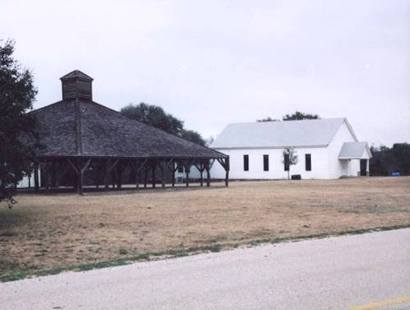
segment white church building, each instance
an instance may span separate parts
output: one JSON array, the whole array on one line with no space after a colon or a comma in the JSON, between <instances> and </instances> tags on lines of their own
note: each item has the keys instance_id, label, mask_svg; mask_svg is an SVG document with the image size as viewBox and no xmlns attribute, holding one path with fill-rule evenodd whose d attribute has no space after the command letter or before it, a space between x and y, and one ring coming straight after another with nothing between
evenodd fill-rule
<instances>
[{"instance_id":1,"label":"white church building","mask_svg":"<svg viewBox=\"0 0 410 310\"><path fill-rule=\"evenodd\" d=\"M372 156L367 142L359 142L349 122L344 118L332 118L330 119L302 120L298 121L280 121L245 123L236 123L228 125L217 137L211 147L230 156L230 179L288 179L288 165L284 157L284 149L291 147L298 158L297 163L290 166L289 175L306 179L335 179L346 176L364 176L369 175L369 160ZM225 170L217 164L213 164L211 171L211 177L217 179L223 179L225 175ZM195 172L191 170L194 178Z\"/></svg>"}]
</instances>

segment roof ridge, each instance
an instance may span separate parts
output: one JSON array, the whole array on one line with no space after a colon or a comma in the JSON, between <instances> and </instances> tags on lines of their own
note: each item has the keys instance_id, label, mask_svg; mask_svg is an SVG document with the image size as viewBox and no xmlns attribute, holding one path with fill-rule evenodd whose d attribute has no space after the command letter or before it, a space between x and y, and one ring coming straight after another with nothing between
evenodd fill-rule
<instances>
[{"instance_id":1,"label":"roof ridge","mask_svg":"<svg viewBox=\"0 0 410 310\"><path fill-rule=\"evenodd\" d=\"M255 124L263 124L282 123L293 123L309 121L316 121L335 120L342 120L347 119L344 117L332 117L328 118L311 119L295 120L282 120L268 121L264 121L244 122L238 122L230 123L226 126L232 125L236 125Z\"/></svg>"}]
</instances>

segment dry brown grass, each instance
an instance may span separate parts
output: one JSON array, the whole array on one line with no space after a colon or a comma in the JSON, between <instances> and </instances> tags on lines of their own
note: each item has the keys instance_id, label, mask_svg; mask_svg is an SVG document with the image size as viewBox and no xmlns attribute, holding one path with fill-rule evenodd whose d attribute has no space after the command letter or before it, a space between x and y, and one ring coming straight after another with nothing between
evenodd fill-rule
<instances>
[{"instance_id":1,"label":"dry brown grass","mask_svg":"<svg viewBox=\"0 0 410 310\"><path fill-rule=\"evenodd\" d=\"M213 188L209 189L123 193L108 194L91 194L79 196L73 194L47 195L22 195L18 197L19 203L11 210L4 207L0 208L0 276L16 270L34 270L117 259L142 253L163 252L174 249L208 246L213 244L230 245L246 244L261 239L295 237L326 233L335 233L359 229L403 225L410 225L410 177L395 178L363 178L322 181L233 182L229 188Z\"/></svg>"}]
</instances>

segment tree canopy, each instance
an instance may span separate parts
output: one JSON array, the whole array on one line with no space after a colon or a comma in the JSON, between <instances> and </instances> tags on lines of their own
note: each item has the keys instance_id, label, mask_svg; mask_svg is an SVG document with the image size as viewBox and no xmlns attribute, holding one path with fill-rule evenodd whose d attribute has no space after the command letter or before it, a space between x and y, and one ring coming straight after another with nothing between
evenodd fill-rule
<instances>
[{"instance_id":1,"label":"tree canopy","mask_svg":"<svg viewBox=\"0 0 410 310\"><path fill-rule=\"evenodd\" d=\"M261 119L257 120L257 122L268 122L279 121L279 119L274 119L270 117L268 117Z\"/></svg>"},{"instance_id":2,"label":"tree canopy","mask_svg":"<svg viewBox=\"0 0 410 310\"><path fill-rule=\"evenodd\" d=\"M167 132L174 135L178 136L187 140L201 145L205 145L206 143L200 134L194 131L190 130L184 128L184 123L183 121L164 111L162 107L148 104L144 103L137 104L139 105L130 104L121 109L120 112L124 115L131 119L136 120L154 127L158 128Z\"/></svg>"},{"instance_id":3,"label":"tree canopy","mask_svg":"<svg viewBox=\"0 0 410 310\"><path fill-rule=\"evenodd\" d=\"M181 133L181 137L187 140L201 145L205 145L206 143L202 137L199 133L192 130L189 130L183 129Z\"/></svg>"},{"instance_id":4,"label":"tree canopy","mask_svg":"<svg viewBox=\"0 0 410 310\"><path fill-rule=\"evenodd\" d=\"M151 105L144 103L137 104L139 105L130 104L120 110L121 113L131 119L136 120L155 127L175 135L180 135L182 131L183 127L183 122L179 120L170 114L166 113L161 107L155 105Z\"/></svg>"},{"instance_id":5,"label":"tree canopy","mask_svg":"<svg viewBox=\"0 0 410 310\"><path fill-rule=\"evenodd\" d=\"M299 120L310 119L317 119L321 118L317 115L315 114L310 114L297 111L295 113L291 114L287 114L282 118L284 122L285 121Z\"/></svg>"},{"instance_id":6,"label":"tree canopy","mask_svg":"<svg viewBox=\"0 0 410 310\"><path fill-rule=\"evenodd\" d=\"M305 113L297 111L295 113L291 114L287 114L284 116L282 118L283 121L302 120L307 119L320 119L320 117L318 115L314 114ZM269 117L268 117L261 119L257 120L257 122L272 122L279 121L281 120Z\"/></svg>"},{"instance_id":7,"label":"tree canopy","mask_svg":"<svg viewBox=\"0 0 410 310\"><path fill-rule=\"evenodd\" d=\"M32 108L32 104L36 95L36 90L33 85L33 80L31 72L25 69L22 69L18 62L13 58L14 46L14 41L0 41L0 146L0 200L6 200L10 203L14 201L12 197L15 192L15 186L24 176L29 174L31 169L30 165L33 161L34 155L34 145L28 144L23 142L23 138L29 135L35 135L34 130L34 121L25 113Z\"/></svg>"}]
</instances>

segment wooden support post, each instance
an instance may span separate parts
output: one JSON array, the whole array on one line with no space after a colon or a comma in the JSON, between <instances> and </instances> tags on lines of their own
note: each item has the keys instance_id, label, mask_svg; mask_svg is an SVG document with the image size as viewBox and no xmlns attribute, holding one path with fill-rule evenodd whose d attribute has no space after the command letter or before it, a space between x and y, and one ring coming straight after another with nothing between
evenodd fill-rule
<instances>
[{"instance_id":1,"label":"wooden support post","mask_svg":"<svg viewBox=\"0 0 410 310\"><path fill-rule=\"evenodd\" d=\"M54 160L52 160L51 167L51 186L52 188L56 188L56 161Z\"/></svg>"},{"instance_id":2,"label":"wooden support post","mask_svg":"<svg viewBox=\"0 0 410 310\"><path fill-rule=\"evenodd\" d=\"M100 164L99 162L98 162L93 165L93 166L95 181L96 188L99 189L100 170L101 165Z\"/></svg>"},{"instance_id":3,"label":"wooden support post","mask_svg":"<svg viewBox=\"0 0 410 310\"><path fill-rule=\"evenodd\" d=\"M97 170L95 172L95 181L96 189L99 189L99 177L100 171L98 167Z\"/></svg>"},{"instance_id":4,"label":"wooden support post","mask_svg":"<svg viewBox=\"0 0 410 310\"><path fill-rule=\"evenodd\" d=\"M205 170L206 170L206 176L207 174L206 179L206 183L207 187L210 187L210 169L207 163Z\"/></svg>"},{"instance_id":5,"label":"wooden support post","mask_svg":"<svg viewBox=\"0 0 410 310\"><path fill-rule=\"evenodd\" d=\"M228 187L229 185L229 178L230 164L230 160L228 156L225 160L225 173L226 171L225 178L225 186Z\"/></svg>"},{"instance_id":6,"label":"wooden support post","mask_svg":"<svg viewBox=\"0 0 410 310\"><path fill-rule=\"evenodd\" d=\"M70 160L72 159L67 158L67 163L68 161L69 166L71 166L76 176L78 174L78 170L76 165ZM77 179L74 180L75 183L73 184L73 188L74 190L77 186Z\"/></svg>"},{"instance_id":7,"label":"wooden support post","mask_svg":"<svg viewBox=\"0 0 410 310\"><path fill-rule=\"evenodd\" d=\"M120 163L118 166L117 164L117 189L121 189L122 187L122 177L123 167Z\"/></svg>"},{"instance_id":8,"label":"wooden support post","mask_svg":"<svg viewBox=\"0 0 410 310\"><path fill-rule=\"evenodd\" d=\"M81 195L83 194L83 176L81 164L81 160L80 158L77 162L77 193Z\"/></svg>"},{"instance_id":9,"label":"wooden support post","mask_svg":"<svg viewBox=\"0 0 410 310\"><path fill-rule=\"evenodd\" d=\"M148 171L148 169L147 169L148 167L145 167L144 172L144 188L147 188Z\"/></svg>"},{"instance_id":10,"label":"wooden support post","mask_svg":"<svg viewBox=\"0 0 410 310\"><path fill-rule=\"evenodd\" d=\"M204 169L206 173L206 186L209 187L210 187L211 183L210 182L210 171L212 163L213 163L212 160L206 160L208 161L204 162Z\"/></svg>"},{"instance_id":11,"label":"wooden support post","mask_svg":"<svg viewBox=\"0 0 410 310\"><path fill-rule=\"evenodd\" d=\"M84 173L80 172L79 171L78 176L77 188L77 192L79 195L83 195L83 174Z\"/></svg>"},{"instance_id":12,"label":"wooden support post","mask_svg":"<svg viewBox=\"0 0 410 310\"><path fill-rule=\"evenodd\" d=\"M137 190L139 187L139 175L138 173L139 169L139 165L138 161L136 161L135 166L134 172L134 176L135 186Z\"/></svg>"},{"instance_id":13,"label":"wooden support post","mask_svg":"<svg viewBox=\"0 0 410 310\"><path fill-rule=\"evenodd\" d=\"M110 159L107 159L105 163L104 180L104 190L108 190L109 186L109 175Z\"/></svg>"},{"instance_id":14,"label":"wooden support post","mask_svg":"<svg viewBox=\"0 0 410 310\"><path fill-rule=\"evenodd\" d=\"M203 181L204 181L203 177L203 173L205 169L205 163L201 161L199 165L197 166L196 166L200 173L200 186L203 187Z\"/></svg>"},{"instance_id":15,"label":"wooden support post","mask_svg":"<svg viewBox=\"0 0 410 310\"><path fill-rule=\"evenodd\" d=\"M172 187L175 187L175 175L176 169L177 169L175 164L176 164L174 159L171 159L166 162L166 166L169 170L171 172L171 176L172 180L171 181Z\"/></svg>"},{"instance_id":16,"label":"wooden support post","mask_svg":"<svg viewBox=\"0 0 410 310\"><path fill-rule=\"evenodd\" d=\"M117 171L116 167L114 167L110 170L111 182L111 188L114 189L115 189L116 184L117 180L117 176L116 171Z\"/></svg>"},{"instance_id":17,"label":"wooden support post","mask_svg":"<svg viewBox=\"0 0 410 310\"><path fill-rule=\"evenodd\" d=\"M163 162L160 161L159 164L161 176L161 184L162 188L165 188L165 176Z\"/></svg>"},{"instance_id":18,"label":"wooden support post","mask_svg":"<svg viewBox=\"0 0 410 310\"><path fill-rule=\"evenodd\" d=\"M152 164L152 188L156 188L156 174L155 176L156 170L156 161L153 161Z\"/></svg>"},{"instance_id":19,"label":"wooden support post","mask_svg":"<svg viewBox=\"0 0 410 310\"><path fill-rule=\"evenodd\" d=\"M229 174L230 166L229 155L228 157L222 158L218 158L217 160L222 167L224 168L225 172L225 186L228 187L229 185Z\"/></svg>"},{"instance_id":20,"label":"wooden support post","mask_svg":"<svg viewBox=\"0 0 410 310\"><path fill-rule=\"evenodd\" d=\"M147 173L146 164L148 160L146 159L141 162L139 164L137 160L137 163L135 165L135 178L136 188L139 188L139 175L142 169L144 169L144 188L146 188L147 180Z\"/></svg>"},{"instance_id":21,"label":"wooden support post","mask_svg":"<svg viewBox=\"0 0 410 310\"><path fill-rule=\"evenodd\" d=\"M39 167L38 163L35 163L34 166L34 182L35 192L38 192L39 190Z\"/></svg>"},{"instance_id":22,"label":"wooden support post","mask_svg":"<svg viewBox=\"0 0 410 310\"><path fill-rule=\"evenodd\" d=\"M50 184L49 162L45 162L43 166L43 172L44 178L43 176L45 188L46 192L49 192Z\"/></svg>"},{"instance_id":23,"label":"wooden support post","mask_svg":"<svg viewBox=\"0 0 410 310\"><path fill-rule=\"evenodd\" d=\"M175 172L176 172L174 168L172 171L172 187L175 187Z\"/></svg>"},{"instance_id":24,"label":"wooden support post","mask_svg":"<svg viewBox=\"0 0 410 310\"><path fill-rule=\"evenodd\" d=\"M185 183L186 181L186 187L189 187L189 178L190 168L190 164L186 164L188 165L185 165L185 170L186 178Z\"/></svg>"}]
</instances>

